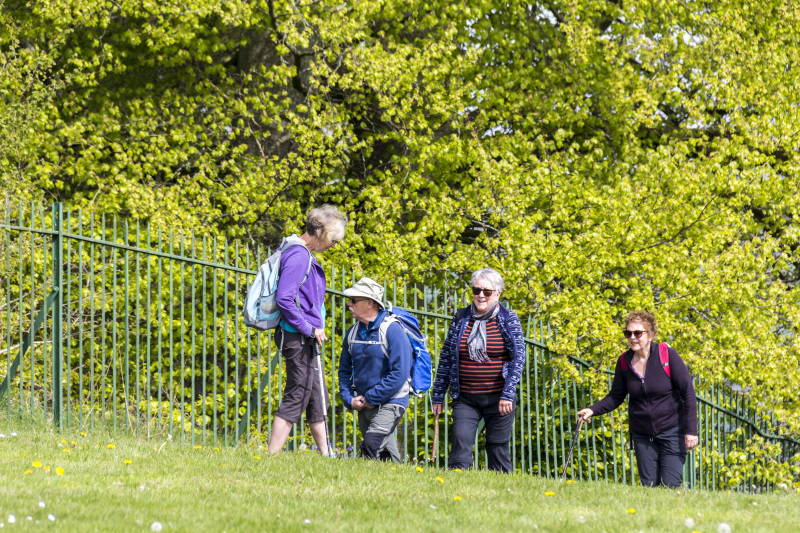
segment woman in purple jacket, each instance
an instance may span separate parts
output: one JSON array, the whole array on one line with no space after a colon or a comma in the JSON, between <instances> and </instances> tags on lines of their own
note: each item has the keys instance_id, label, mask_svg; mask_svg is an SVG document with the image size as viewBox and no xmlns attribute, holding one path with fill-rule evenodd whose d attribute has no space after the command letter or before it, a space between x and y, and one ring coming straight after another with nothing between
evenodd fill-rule
<instances>
[{"instance_id":1,"label":"woman in purple jacket","mask_svg":"<svg viewBox=\"0 0 800 533\"><path fill-rule=\"evenodd\" d=\"M697 427L696 398L690 374L684 362L673 348L668 347L668 357L669 375L661 363L658 344L651 342L657 333L656 317L647 311L635 311L626 316L624 333L630 349L618 359L611 388L607 396L595 404L578 412L578 417L589 423L593 415L601 415L615 410L629 394L629 426L641 481L644 486L663 486L674 488L681 486L683 468L687 452L695 448L698 444Z\"/></svg>"},{"instance_id":2,"label":"woman in purple jacket","mask_svg":"<svg viewBox=\"0 0 800 533\"><path fill-rule=\"evenodd\" d=\"M280 263L280 273L276 300L284 318L275 335L275 341L281 348L281 354L285 361L286 381L283 397L274 419L268 449L270 453L277 453L283 448L293 424L298 423L304 410L313 437L322 456L328 454L325 426L325 413L328 407L328 390L321 391L314 346L328 339L324 331L325 314L324 301L326 282L324 271L315 258L314 252L323 252L335 246L345 235L347 219L335 206L325 205L310 211L306 221L306 232L299 237L292 235L285 240Z\"/></svg>"}]
</instances>

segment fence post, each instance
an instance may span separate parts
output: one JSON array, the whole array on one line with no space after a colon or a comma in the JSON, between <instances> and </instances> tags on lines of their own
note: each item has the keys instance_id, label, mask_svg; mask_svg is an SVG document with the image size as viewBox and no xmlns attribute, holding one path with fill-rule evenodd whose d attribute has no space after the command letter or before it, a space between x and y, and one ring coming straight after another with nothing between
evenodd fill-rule
<instances>
[{"instance_id":1,"label":"fence post","mask_svg":"<svg viewBox=\"0 0 800 533\"><path fill-rule=\"evenodd\" d=\"M63 248L63 222L62 203L57 202L53 204L52 217L54 234L53 239L53 274L52 278L55 297L53 308L53 326L52 339L53 359L52 378L53 404L53 422L56 427L63 430L62 412L63 386L62 382L63 326L63 271L64 267Z\"/></svg>"}]
</instances>

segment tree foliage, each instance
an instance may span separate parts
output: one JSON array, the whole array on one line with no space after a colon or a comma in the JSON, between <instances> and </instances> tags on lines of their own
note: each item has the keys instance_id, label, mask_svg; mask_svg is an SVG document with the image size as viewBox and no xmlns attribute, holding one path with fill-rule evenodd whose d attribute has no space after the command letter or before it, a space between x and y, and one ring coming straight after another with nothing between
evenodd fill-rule
<instances>
[{"instance_id":1,"label":"tree foliage","mask_svg":"<svg viewBox=\"0 0 800 533\"><path fill-rule=\"evenodd\" d=\"M4 0L2 58L21 74L3 79L2 160L3 186L146 221L160 227L201 228L209 234L274 245L281 234L298 229L307 207L324 202L339 204L352 216L348 238L331 258L349 262L376 278L390 274L449 283L465 279L471 270L489 264L504 273L508 297L517 309L547 314L559 328L559 353L580 355L604 369L622 349L619 320L629 309L648 308L659 314L661 334L710 382L730 381L752 388L752 398L798 428L798 291L798 72L800 13L791 3L769 0L755 4L739 0L717 2L578 0L573 2L399 1L310 2L181 0L97 2ZM10 119L12 106L31 110L24 130Z\"/></svg>"}]
</instances>

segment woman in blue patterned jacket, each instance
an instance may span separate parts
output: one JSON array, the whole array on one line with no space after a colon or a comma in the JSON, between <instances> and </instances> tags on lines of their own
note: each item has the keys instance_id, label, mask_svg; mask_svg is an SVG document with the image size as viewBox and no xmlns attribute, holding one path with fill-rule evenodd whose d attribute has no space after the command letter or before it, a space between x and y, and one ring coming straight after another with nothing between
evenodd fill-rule
<instances>
[{"instance_id":1,"label":"woman in blue patterned jacket","mask_svg":"<svg viewBox=\"0 0 800 533\"><path fill-rule=\"evenodd\" d=\"M458 311L452 320L440 357L432 392L433 414L438 417L443 409L444 397L448 387L453 401L452 410L453 428L452 445L448 463L449 468L467 469L472 463L472 448L480 419L484 420L486 431L486 449L489 470L508 472L512 470L509 446L513 421L513 414L517 401L516 391L525 362L525 349L521 325L518 316L498 303L505 285L501 275L493 269L483 268L473 273L471 280L473 299L472 305Z\"/></svg>"}]
</instances>

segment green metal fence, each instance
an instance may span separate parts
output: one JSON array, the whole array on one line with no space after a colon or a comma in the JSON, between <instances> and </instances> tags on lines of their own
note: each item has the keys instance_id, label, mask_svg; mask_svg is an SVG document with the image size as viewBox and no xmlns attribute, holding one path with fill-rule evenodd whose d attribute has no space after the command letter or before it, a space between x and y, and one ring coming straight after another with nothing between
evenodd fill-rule
<instances>
[{"instance_id":1,"label":"green metal fence","mask_svg":"<svg viewBox=\"0 0 800 533\"><path fill-rule=\"evenodd\" d=\"M202 236L168 233L78 211L63 210L61 205L15 204L5 200L0 241L0 379L0 407L4 416L33 413L62 430L96 431L125 428L141 436L172 436L194 444L265 443L283 387L283 368L270 334L247 329L239 317L244 294L267 251ZM551 477L559 475L567 455L577 410L598 400L584 376L594 371L585 360L556 358L547 348L554 334L543 318L523 317L528 358L520 386L512 443L512 458L519 472ZM695 378L699 403L700 451L688 455L685 478L692 488L770 488L776 479L761 472L766 463L786 464L800 449L798 442L781 435L781 426L772 417L747 405L745 395ZM625 409L597 419L580 434L570 471L571 478L637 483L634 460L628 441ZM419 319L436 363L454 309L468 301L465 288L398 284L392 280L386 283L387 299L412 311ZM428 396L412 400L398 430L399 443L409 460L445 466L449 448L448 411L439 423L442 437L433 451L433 420ZM327 264L330 340L324 348L329 389L335 393L338 358L346 329L351 325L342 291L356 280L353 271ZM350 458L356 453L360 437L355 420L335 394L328 428L339 454ZM294 431L287 446L296 450L313 442L303 422ZM484 467L483 434L476 436L475 467Z\"/></svg>"}]
</instances>

